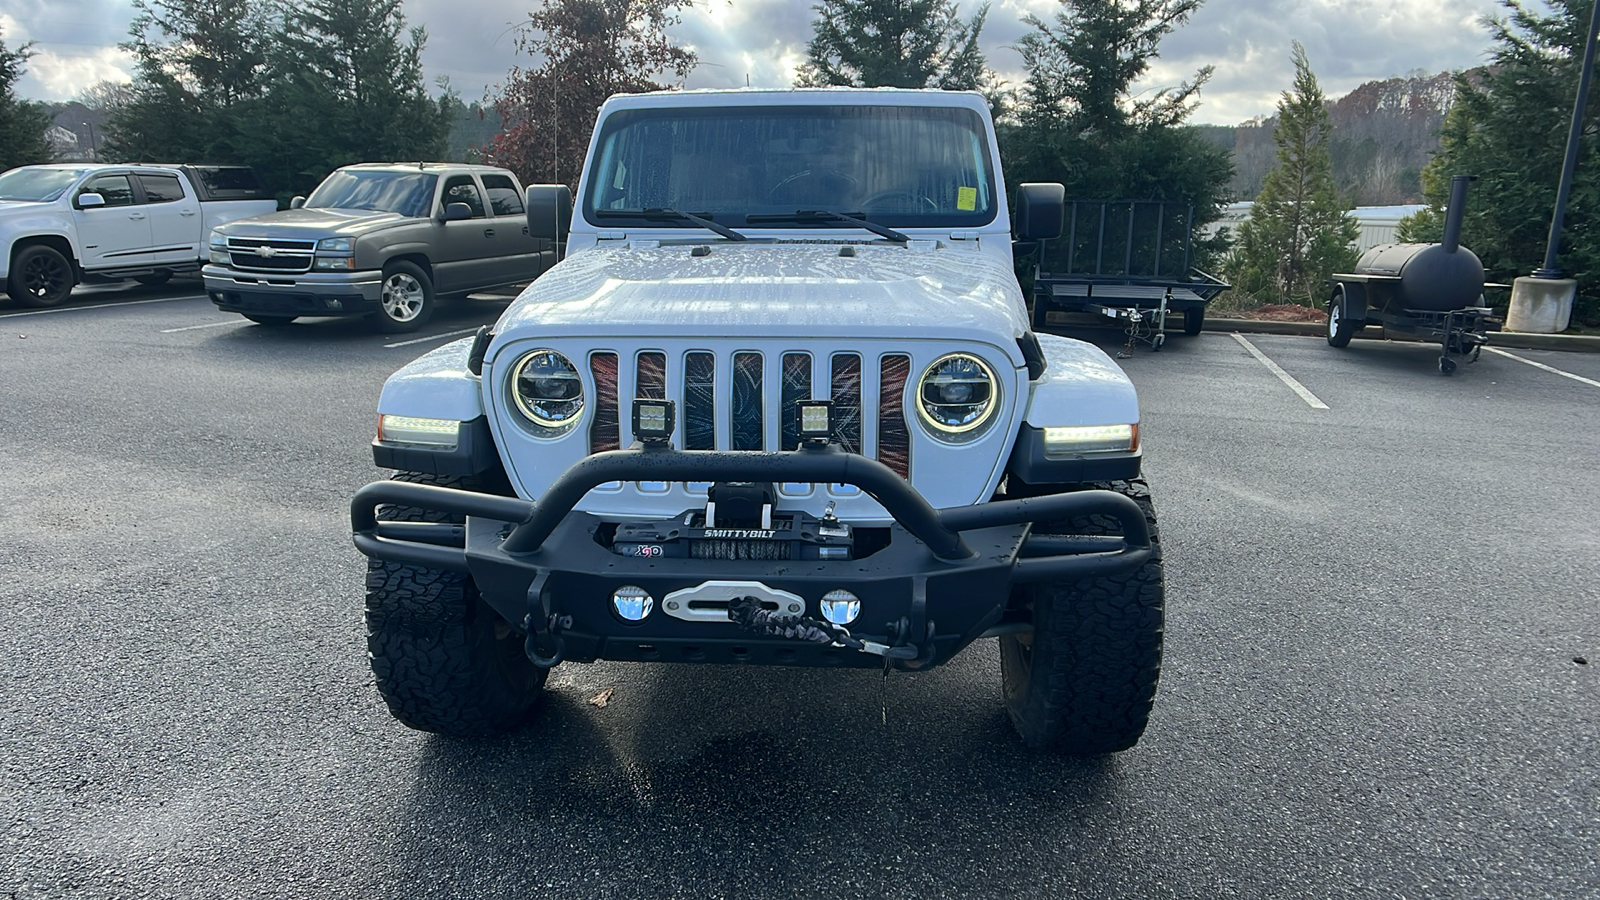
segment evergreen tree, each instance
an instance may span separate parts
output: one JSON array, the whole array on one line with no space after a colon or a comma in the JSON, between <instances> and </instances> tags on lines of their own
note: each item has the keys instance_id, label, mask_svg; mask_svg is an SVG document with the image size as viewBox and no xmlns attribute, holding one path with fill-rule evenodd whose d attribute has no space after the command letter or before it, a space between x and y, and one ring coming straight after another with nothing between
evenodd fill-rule
<instances>
[{"instance_id":1,"label":"evergreen tree","mask_svg":"<svg viewBox=\"0 0 1600 900\"><path fill-rule=\"evenodd\" d=\"M1262 302L1297 302L1313 305L1321 299L1323 281L1335 270L1348 268L1356 261L1352 245L1358 234L1357 226L1338 199L1329 150L1332 127L1323 94L1301 46L1297 41L1292 52L1296 73L1292 90L1284 92L1278 106L1273 138L1277 149L1277 165L1265 178L1248 220L1242 225L1227 270L1236 290Z\"/></svg>"},{"instance_id":2,"label":"evergreen tree","mask_svg":"<svg viewBox=\"0 0 1600 900\"><path fill-rule=\"evenodd\" d=\"M1235 289L1266 303L1286 301L1316 305L1324 299L1324 282L1333 271L1348 270L1357 260L1353 247L1359 228L1338 197L1329 150L1332 126L1325 99L1301 44L1293 43L1295 74L1292 91L1285 91L1277 107L1277 125L1274 133L1278 163L1265 179L1247 221L1240 226L1237 244L1227 270Z\"/></svg>"},{"instance_id":3,"label":"evergreen tree","mask_svg":"<svg viewBox=\"0 0 1600 900\"><path fill-rule=\"evenodd\" d=\"M44 135L51 122L41 104L22 100L15 95L15 85L24 72L26 60L31 56L30 45L26 44L12 51L0 39L0 171L18 166L47 162L53 157Z\"/></svg>"},{"instance_id":4,"label":"evergreen tree","mask_svg":"<svg viewBox=\"0 0 1600 900\"><path fill-rule=\"evenodd\" d=\"M137 70L130 96L112 115L104 155L109 159L244 163L247 148L258 126L252 104L263 96L271 28L264 0L133 0L138 13L130 28L130 40L121 45L137 59Z\"/></svg>"},{"instance_id":5,"label":"evergreen tree","mask_svg":"<svg viewBox=\"0 0 1600 900\"><path fill-rule=\"evenodd\" d=\"M1457 97L1441 132L1441 150L1423 171L1424 197L1432 207L1405 231L1409 238L1437 240L1453 174L1478 176L1470 189L1461 241L1482 259L1491 280L1507 282L1542 266L1592 7L1588 0L1552 0L1538 10L1507 0L1508 19L1488 21L1496 47L1488 68L1456 75ZM1557 266L1579 283L1573 321L1587 325L1600 325L1600 231L1600 148L1594 136L1600 124L1600 81L1592 83L1585 110L1582 140L1557 257Z\"/></svg>"},{"instance_id":6,"label":"evergreen tree","mask_svg":"<svg viewBox=\"0 0 1600 900\"><path fill-rule=\"evenodd\" d=\"M445 154L448 125L444 108L427 94L420 59L427 35L422 27L407 28L400 0L308 0L286 10L273 52L271 93L264 103L265 118L274 126L263 137L254 161L271 183L304 194L334 167L362 161L438 160Z\"/></svg>"},{"instance_id":7,"label":"evergreen tree","mask_svg":"<svg viewBox=\"0 0 1600 900\"><path fill-rule=\"evenodd\" d=\"M824 0L815 8L814 35L807 48L808 59L800 71L799 83L804 86L902 87L907 88L937 87L952 90L980 90L993 87L993 78L977 43L990 6L986 3L968 20L960 19L956 3L945 0Z\"/></svg>"},{"instance_id":8,"label":"evergreen tree","mask_svg":"<svg viewBox=\"0 0 1600 900\"><path fill-rule=\"evenodd\" d=\"M1130 199L1167 201L1193 206L1193 231L1218 217L1232 171L1228 152L1185 123L1198 100L1198 92L1212 72L1207 66L1191 81L1135 99L1131 88L1157 58L1160 39L1185 22L1201 0L1061 0L1061 8L1049 22L1030 15L1024 20L1032 30L1017 43L1028 78L1016 97L1016 119L1001 123L999 131L1009 188L1023 182L1061 182L1072 200ZM1225 239L1196 240L1193 262L1204 269L1225 246ZM1067 243L1059 240L1047 246L1043 268L1065 271Z\"/></svg>"},{"instance_id":9,"label":"evergreen tree","mask_svg":"<svg viewBox=\"0 0 1600 900\"><path fill-rule=\"evenodd\" d=\"M678 11L691 0L549 0L523 24L517 39L517 50L542 61L535 69L513 68L494 105L505 126L486 150L489 161L515 170L525 183L564 183L575 187L599 107L612 94L662 90L668 87L653 80L666 72L676 75L680 84L699 62L694 51L672 45L664 30L679 21Z\"/></svg>"}]
</instances>

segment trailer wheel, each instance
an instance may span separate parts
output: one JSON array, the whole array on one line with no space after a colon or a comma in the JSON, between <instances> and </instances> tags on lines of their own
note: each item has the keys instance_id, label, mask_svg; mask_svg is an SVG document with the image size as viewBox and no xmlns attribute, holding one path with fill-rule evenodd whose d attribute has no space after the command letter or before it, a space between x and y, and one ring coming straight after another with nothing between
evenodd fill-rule
<instances>
[{"instance_id":1,"label":"trailer wheel","mask_svg":"<svg viewBox=\"0 0 1600 900\"><path fill-rule=\"evenodd\" d=\"M1439 358L1439 370L1442 375L1451 375L1457 370L1457 363L1446 355Z\"/></svg>"},{"instance_id":2,"label":"trailer wheel","mask_svg":"<svg viewBox=\"0 0 1600 900\"><path fill-rule=\"evenodd\" d=\"M366 606L367 650L378 689L394 717L413 729L456 736L480 736L512 730L525 721L540 701L548 670L535 667L524 653L524 632L497 614L482 598L469 574L428 569L373 559L368 562ZM398 472L393 480L475 490L497 490L481 479ZM380 507L379 519L395 521L460 521L458 517L406 507Z\"/></svg>"},{"instance_id":3,"label":"trailer wheel","mask_svg":"<svg viewBox=\"0 0 1600 900\"><path fill-rule=\"evenodd\" d=\"M1331 346L1338 348L1346 347L1350 342L1358 326L1357 322L1350 318L1346 303L1345 293L1342 287L1336 288L1328 306L1327 342Z\"/></svg>"},{"instance_id":4,"label":"trailer wheel","mask_svg":"<svg viewBox=\"0 0 1600 900\"><path fill-rule=\"evenodd\" d=\"M1206 311L1204 307L1191 307L1184 311L1183 333L1188 336L1198 336L1203 330Z\"/></svg>"},{"instance_id":5,"label":"trailer wheel","mask_svg":"<svg viewBox=\"0 0 1600 900\"><path fill-rule=\"evenodd\" d=\"M1158 531L1148 488L1142 480L1081 485L1083 489L1111 489L1135 500L1144 511L1155 550L1150 561L1135 571L1102 577L1020 586L1012 600L1032 612L1033 632L999 637L1004 705L1025 745L1079 757L1098 756L1134 747L1147 726L1159 676L1163 640L1164 588ZM1090 516L1061 522L1036 523L1039 533L1093 535L1120 534L1116 520L1103 516Z\"/></svg>"}]
</instances>

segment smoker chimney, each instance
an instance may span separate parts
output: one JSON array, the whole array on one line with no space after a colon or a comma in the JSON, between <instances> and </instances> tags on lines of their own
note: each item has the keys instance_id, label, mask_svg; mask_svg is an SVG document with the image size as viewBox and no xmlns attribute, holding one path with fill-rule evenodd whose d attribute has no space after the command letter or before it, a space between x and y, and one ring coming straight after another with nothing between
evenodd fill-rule
<instances>
[{"instance_id":1,"label":"smoker chimney","mask_svg":"<svg viewBox=\"0 0 1600 900\"><path fill-rule=\"evenodd\" d=\"M1453 176L1444 227L1442 246L1446 253L1454 253L1459 247L1461 229L1465 213L1465 203L1468 186L1477 177L1465 175Z\"/></svg>"}]
</instances>

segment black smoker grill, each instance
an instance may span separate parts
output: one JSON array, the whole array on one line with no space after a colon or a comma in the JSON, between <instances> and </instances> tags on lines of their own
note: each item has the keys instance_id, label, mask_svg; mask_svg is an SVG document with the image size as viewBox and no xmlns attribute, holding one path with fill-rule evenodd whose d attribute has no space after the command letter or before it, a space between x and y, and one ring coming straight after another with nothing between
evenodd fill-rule
<instances>
[{"instance_id":1,"label":"black smoker grill","mask_svg":"<svg viewBox=\"0 0 1600 900\"><path fill-rule=\"evenodd\" d=\"M1452 354L1474 363L1488 340L1487 331L1501 322L1483 302L1483 291L1488 287L1507 287L1484 282L1484 269L1477 255L1459 244L1467 190L1473 176L1453 177L1442 244L1400 243L1379 245L1366 251L1359 259L1354 273L1331 275L1333 287L1328 304L1328 344L1343 348L1363 326L1379 325L1390 331L1440 343L1439 371L1449 376L1458 368Z\"/></svg>"},{"instance_id":2,"label":"black smoker grill","mask_svg":"<svg viewBox=\"0 0 1600 900\"><path fill-rule=\"evenodd\" d=\"M1034 330L1044 330L1049 310L1097 314L1124 325L1128 338L1127 351L1140 341L1160 351L1168 314L1182 315L1184 334L1197 335L1202 329L1208 303L1230 285L1191 266L1194 207L1186 203L1134 200L1084 201L1069 201L1064 232L1058 240L1041 242L1034 284L1032 313Z\"/></svg>"}]
</instances>

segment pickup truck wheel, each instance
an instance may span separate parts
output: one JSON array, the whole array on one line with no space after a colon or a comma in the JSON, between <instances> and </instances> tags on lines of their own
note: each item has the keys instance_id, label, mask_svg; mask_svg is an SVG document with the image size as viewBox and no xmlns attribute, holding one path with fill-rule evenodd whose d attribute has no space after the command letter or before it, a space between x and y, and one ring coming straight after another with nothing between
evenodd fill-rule
<instances>
[{"instance_id":1,"label":"pickup truck wheel","mask_svg":"<svg viewBox=\"0 0 1600 900\"><path fill-rule=\"evenodd\" d=\"M1156 550L1152 559L1135 571L1103 577L1020 586L1013 601L1032 612L1033 632L999 638L1004 702L1013 724L1027 746L1076 756L1096 756L1128 749L1136 744L1147 726L1159 676L1163 640L1164 586L1155 515L1146 484L1141 480L1086 484L1083 488L1112 490L1134 499L1144 510ZM1039 533L1088 535L1120 534L1116 521L1101 515L1059 522L1036 523Z\"/></svg>"},{"instance_id":2,"label":"pickup truck wheel","mask_svg":"<svg viewBox=\"0 0 1600 900\"><path fill-rule=\"evenodd\" d=\"M432 317L435 305L434 289L430 277L419 267L404 260L389 263L383 270L380 309L376 316L379 328L386 333L403 333L417 330Z\"/></svg>"},{"instance_id":3,"label":"pickup truck wheel","mask_svg":"<svg viewBox=\"0 0 1600 900\"><path fill-rule=\"evenodd\" d=\"M369 656L376 683L393 716L413 729L455 736L482 736L509 731L524 723L540 701L547 671L534 666L524 653L525 634L485 604L469 575L369 559L365 616ZM393 480L499 493L510 491L477 478L440 476L400 472ZM395 521L460 521L459 517L405 507L380 507L379 519Z\"/></svg>"},{"instance_id":4,"label":"pickup truck wheel","mask_svg":"<svg viewBox=\"0 0 1600 900\"><path fill-rule=\"evenodd\" d=\"M242 313L243 317L251 321L264 326L273 327L285 326L295 321L297 317L293 316L278 316Z\"/></svg>"},{"instance_id":5,"label":"pickup truck wheel","mask_svg":"<svg viewBox=\"0 0 1600 900\"><path fill-rule=\"evenodd\" d=\"M71 264L60 252L50 246L36 244L23 249L14 257L6 291L14 301L25 306L42 308L57 306L68 298L74 283L74 276Z\"/></svg>"},{"instance_id":6,"label":"pickup truck wheel","mask_svg":"<svg viewBox=\"0 0 1600 900\"><path fill-rule=\"evenodd\" d=\"M139 284L152 287L166 284L173 277L173 273L169 271L162 271L145 275L134 276L133 280Z\"/></svg>"}]
</instances>

